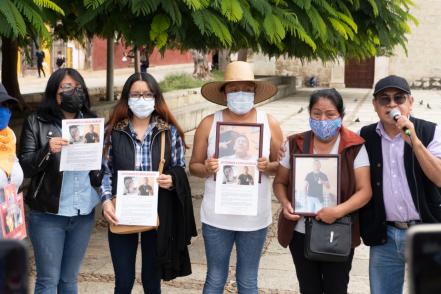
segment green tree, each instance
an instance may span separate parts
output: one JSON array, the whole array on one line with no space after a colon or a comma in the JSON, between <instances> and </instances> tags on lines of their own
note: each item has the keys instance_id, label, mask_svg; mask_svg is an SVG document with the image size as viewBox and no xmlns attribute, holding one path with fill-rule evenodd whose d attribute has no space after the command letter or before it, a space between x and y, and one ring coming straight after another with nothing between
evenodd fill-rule
<instances>
[{"instance_id":1,"label":"green tree","mask_svg":"<svg viewBox=\"0 0 441 294\"><path fill-rule=\"evenodd\" d=\"M248 48L273 55L285 54L304 59L334 60L339 57L350 58L365 58L371 56L390 53L396 45L405 46L407 40L405 34L410 32L408 21L417 22L408 12L412 4L411 0L390 1L386 0L259 0L148 0L78 0L62 4L60 0L60 5L65 10L70 6L69 11L74 17L67 15L62 20L66 28L76 28L67 30L60 26L60 33L71 36L77 29L84 29L88 35L96 35L106 38L124 38L126 44L140 47L146 44L162 49L171 48L208 50L226 48L233 50Z\"/></svg>"},{"instance_id":2,"label":"green tree","mask_svg":"<svg viewBox=\"0 0 441 294\"><path fill-rule=\"evenodd\" d=\"M0 35L2 42L2 69L1 80L10 95L18 98L24 107L23 100L19 88L17 74L18 49L21 45L23 47L32 42L38 39L44 42L51 42L51 37L50 33L45 25L45 15L51 13L56 13L63 16L63 12L60 7L50 0L0 0Z\"/></svg>"},{"instance_id":3,"label":"green tree","mask_svg":"<svg viewBox=\"0 0 441 294\"><path fill-rule=\"evenodd\" d=\"M83 39L95 35L108 39L123 38L128 45L141 47L147 44L163 50L170 48L209 50L223 48L234 50L249 48L272 55L286 54L304 59L334 60L340 57L350 57L365 58L371 56L390 53L396 45L405 46L407 40L405 34L410 32L409 22L417 22L408 12L412 4L411 0L280 0L142 0L46 0L25 0L29 3L56 3L66 14L48 14L47 20L53 27L56 35L63 38ZM23 2L24 0L5 0L9 3ZM39 5L39 9L47 6Z\"/></svg>"}]
</instances>

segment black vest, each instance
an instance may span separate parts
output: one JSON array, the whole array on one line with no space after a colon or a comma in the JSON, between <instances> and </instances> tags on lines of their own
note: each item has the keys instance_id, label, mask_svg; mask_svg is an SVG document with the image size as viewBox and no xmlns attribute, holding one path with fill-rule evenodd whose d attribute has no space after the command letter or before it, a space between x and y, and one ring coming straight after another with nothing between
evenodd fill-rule
<instances>
[{"instance_id":1,"label":"black vest","mask_svg":"<svg viewBox=\"0 0 441 294\"><path fill-rule=\"evenodd\" d=\"M124 125L126 126L114 128L111 133L112 153L112 166L113 170L112 179L112 195L116 195L117 189L117 180L118 170L135 170L135 158L136 154L135 149L135 142L131 135L128 125ZM168 125L158 127L158 124L153 130L151 147L152 167L152 171L157 171L159 167L161 142L161 132L166 132L165 148L164 157L165 158L164 171L168 169L170 165L171 145L170 133Z\"/></svg>"},{"instance_id":2,"label":"black vest","mask_svg":"<svg viewBox=\"0 0 441 294\"><path fill-rule=\"evenodd\" d=\"M387 231L385 208L383 198L383 159L381 141L381 137L376 131L377 123L362 127L360 134L365 140L365 145L369 156L370 166L371 183L373 195L368 204L359 210L361 236L365 244L371 246L380 245L386 243L387 237ZM424 223L433 223L441 221L441 190L427 178L421 168L417 159L413 158L414 163L415 179L412 170L412 158L414 155L410 146L406 143L404 148L404 161L406 176L415 207L420 210L419 212L421 219ZM433 139L436 125L437 124L423 120L410 117L418 137L426 148Z\"/></svg>"}]
</instances>

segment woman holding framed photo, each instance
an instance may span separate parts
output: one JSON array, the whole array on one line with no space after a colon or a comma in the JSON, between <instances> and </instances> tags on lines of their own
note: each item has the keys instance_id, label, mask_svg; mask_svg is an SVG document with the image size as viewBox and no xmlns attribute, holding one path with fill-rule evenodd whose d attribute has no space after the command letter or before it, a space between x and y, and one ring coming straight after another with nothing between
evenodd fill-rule
<instances>
[{"instance_id":1,"label":"woman holding framed photo","mask_svg":"<svg viewBox=\"0 0 441 294\"><path fill-rule=\"evenodd\" d=\"M203 293L223 293L228 274L229 261L233 245L236 244L237 256L236 279L239 293L258 293L257 280L257 275L261 252L264 244L268 227L272 220L269 176L276 172L278 165L277 156L282 140L282 134L279 124L269 115L255 108L255 104L270 98L277 93L277 88L269 82L255 80L251 66L245 62L237 61L227 65L224 75L224 81L207 83L201 89L202 94L208 101L228 107L204 118L196 130L192 156L190 163L190 172L194 175L205 179L205 190L201 210L202 228L208 267ZM261 181L258 185L257 215L250 215L219 214L215 212L215 190L216 184L214 176L219 168L219 161L215 156L217 131L216 127L218 122L252 124L263 124L262 155L259 159L254 158L258 170L262 173ZM237 141L236 154L241 149L239 145L248 148L248 140L242 144Z\"/></svg>"},{"instance_id":2,"label":"woman holding framed photo","mask_svg":"<svg viewBox=\"0 0 441 294\"><path fill-rule=\"evenodd\" d=\"M304 254L305 236L305 222L303 217L293 213L296 209L292 204L292 194L295 186L304 185L305 178L303 175L301 183L295 183L296 176L292 171L303 172L300 168L292 168L291 163L295 162L296 155L303 154L311 154L319 156L335 154L340 154L340 170L335 172L341 175L335 177L335 184L340 186L340 201L338 205L320 208L314 215L316 219L328 224L332 224L338 219L355 212L369 201L372 193L370 184L369 159L361 137L341 125L344 114L344 106L342 96L334 89L325 89L314 92L310 97L309 106L310 124L311 130L306 132L290 136L284 147L285 152L282 158L273 184L274 192L282 206L282 212L279 217L279 224L278 233L279 243L284 247L289 246L295 265L301 293L325 293L342 294L347 293L347 288L354 250L352 249L347 260L340 262L318 261L307 259ZM352 248L354 248L360 244L358 221L354 221L352 228ZM307 178L317 176L318 164L315 160L315 173ZM309 150L302 149L309 144ZM318 182L322 183L322 178ZM326 181L326 186L330 183Z\"/></svg>"}]
</instances>

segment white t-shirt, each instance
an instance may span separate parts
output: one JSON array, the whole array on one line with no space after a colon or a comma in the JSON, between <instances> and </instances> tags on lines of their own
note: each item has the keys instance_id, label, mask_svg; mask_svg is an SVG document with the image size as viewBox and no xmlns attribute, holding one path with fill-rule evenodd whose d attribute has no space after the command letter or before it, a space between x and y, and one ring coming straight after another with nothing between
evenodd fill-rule
<instances>
[{"instance_id":1,"label":"white t-shirt","mask_svg":"<svg viewBox=\"0 0 441 294\"><path fill-rule=\"evenodd\" d=\"M361 167L370 166L369 159L365 146L363 145L356 157L354 161L354 170ZM289 142L287 141L284 146L286 151L285 152L284 157L280 160L280 164L287 169L291 169L290 162L290 157ZM302 233L305 233L305 222L303 217L296 223L295 231ZM331 154L338 154L338 150L340 142L340 137L339 135L330 153Z\"/></svg>"}]
</instances>

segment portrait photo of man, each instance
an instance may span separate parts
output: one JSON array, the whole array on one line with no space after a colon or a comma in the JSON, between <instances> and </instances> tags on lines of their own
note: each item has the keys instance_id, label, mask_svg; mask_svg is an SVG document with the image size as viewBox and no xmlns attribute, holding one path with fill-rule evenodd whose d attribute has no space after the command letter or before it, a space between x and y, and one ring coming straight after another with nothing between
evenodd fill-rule
<instances>
[{"instance_id":1,"label":"portrait photo of man","mask_svg":"<svg viewBox=\"0 0 441 294\"><path fill-rule=\"evenodd\" d=\"M80 133L79 126L77 125L71 125L70 127L69 125L69 130L70 138L69 142L70 144L74 144L83 143L83 138Z\"/></svg>"},{"instance_id":2,"label":"portrait photo of man","mask_svg":"<svg viewBox=\"0 0 441 294\"><path fill-rule=\"evenodd\" d=\"M138 188L139 194L141 196L152 196L154 195L152 185L149 184L149 178L147 177L145 177L141 179L142 183L140 184Z\"/></svg>"},{"instance_id":3,"label":"portrait photo of man","mask_svg":"<svg viewBox=\"0 0 441 294\"><path fill-rule=\"evenodd\" d=\"M238 184L241 185L254 185L254 180L253 176L249 173L249 168L248 166L244 166L244 168L243 173L238 176Z\"/></svg>"},{"instance_id":4,"label":"portrait photo of man","mask_svg":"<svg viewBox=\"0 0 441 294\"><path fill-rule=\"evenodd\" d=\"M92 123L88 128L88 132L86 133L84 137L85 137L85 143L98 143L99 141L99 134L95 131L94 126Z\"/></svg>"}]
</instances>

